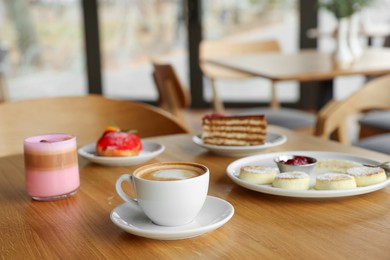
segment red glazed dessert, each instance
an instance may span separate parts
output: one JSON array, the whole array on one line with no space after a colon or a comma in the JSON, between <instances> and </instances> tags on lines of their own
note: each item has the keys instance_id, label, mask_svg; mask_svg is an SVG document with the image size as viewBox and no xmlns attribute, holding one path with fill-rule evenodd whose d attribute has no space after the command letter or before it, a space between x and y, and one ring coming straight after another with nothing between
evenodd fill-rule
<instances>
[{"instance_id":1,"label":"red glazed dessert","mask_svg":"<svg viewBox=\"0 0 390 260\"><path fill-rule=\"evenodd\" d=\"M137 156L141 152L142 148L142 143L140 138L136 134L129 132L122 131L117 127L113 127L111 126L106 128L106 130L98 141L96 147L96 151L99 156L111 156L115 157L132 156Z\"/></svg>"}]
</instances>

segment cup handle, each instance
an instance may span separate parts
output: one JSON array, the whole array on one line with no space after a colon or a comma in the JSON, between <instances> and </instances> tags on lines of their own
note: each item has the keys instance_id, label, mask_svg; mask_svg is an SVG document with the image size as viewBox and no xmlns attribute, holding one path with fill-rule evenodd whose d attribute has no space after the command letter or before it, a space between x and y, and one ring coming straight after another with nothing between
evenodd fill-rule
<instances>
[{"instance_id":1,"label":"cup handle","mask_svg":"<svg viewBox=\"0 0 390 260\"><path fill-rule=\"evenodd\" d=\"M129 182L132 186L133 179L132 175L128 174L123 174L117 179L116 184L116 190L119 196L125 201L133 204L139 207L139 205L136 199L134 198L132 198L125 193L122 188L122 184L124 181Z\"/></svg>"}]
</instances>

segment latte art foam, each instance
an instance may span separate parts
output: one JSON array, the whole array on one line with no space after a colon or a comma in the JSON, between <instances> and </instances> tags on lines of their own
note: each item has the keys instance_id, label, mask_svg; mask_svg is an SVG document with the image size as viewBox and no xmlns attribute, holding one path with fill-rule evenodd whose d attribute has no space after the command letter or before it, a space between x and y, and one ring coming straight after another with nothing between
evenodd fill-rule
<instances>
[{"instance_id":1,"label":"latte art foam","mask_svg":"<svg viewBox=\"0 0 390 260\"><path fill-rule=\"evenodd\" d=\"M168 170L163 170L152 173L154 174L152 175L160 179L176 179L181 180L195 177L199 175L199 174L193 171L182 169L166 169Z\"/></svg>"},{"instance_id":2,"label":"latte art foam","mask_svg":"<svg viewBox=\"0 0 390 260\"><path fill-rule=\"evenodd\" d=\"M205 170L194 166L188 165L179 165L181 166L175 165L168 165L170 166L165 166L152 169L138 173L138 176L143 179L150 180L164 181L168 181L183 180L197 177L205 173Z\"/></svg>"}]
</instances>

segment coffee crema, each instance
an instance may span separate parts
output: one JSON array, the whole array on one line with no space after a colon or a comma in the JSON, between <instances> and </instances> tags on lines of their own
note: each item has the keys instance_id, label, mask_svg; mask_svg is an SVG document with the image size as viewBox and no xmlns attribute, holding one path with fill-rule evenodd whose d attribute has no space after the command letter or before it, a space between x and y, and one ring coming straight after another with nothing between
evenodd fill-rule
<instances>
[{"instance_id":1,"label":"coffee crema","mask_svg":"<svg viewBox=\"0 0 390 260\"><path fill-rule=\"evenodd\" d=\"M189 165L173 165L169 166L164 166L152 168L139 172L136 174L139 178L147 180L164 181L172 181L183 180L197 177L205 173L204 169Z\"/></svg>"}]
</instances>

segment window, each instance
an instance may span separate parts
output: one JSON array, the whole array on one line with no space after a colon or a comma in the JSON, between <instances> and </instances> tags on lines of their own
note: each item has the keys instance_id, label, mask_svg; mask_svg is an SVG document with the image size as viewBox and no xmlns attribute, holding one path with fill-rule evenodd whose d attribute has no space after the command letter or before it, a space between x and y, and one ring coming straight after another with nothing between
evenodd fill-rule
<instances>
[{"instance_id":1,"label":"window","mask_svg":"<svg viewBox=\"0 0 390 260\"><path fill-rule=\"evenodd\" d=\"M84 95L87 91L85 72L83 33L80 0L38 0L34 1L14 0L12 1L0 1L0 44L3 54L2 64L6 67L5 71L10 99L18 99L33 98L45 96L78 95Z\"/></svg>"},{"instance_id":2,"label":"window","mask_svg":"<svg viewBox=\"0 0 390 260\"><path fill-rule=\"evenodd\" d=\"M155 59L171 63L175 67L182 82L188 86L187 31L183 15L183 6L186 2L179 0L141 0L131 1L113 0L109 1L99 1L100 33L101 40L104 94L111 97L151 101L155 101L157 97L157 92L153 81L151 61Z\"/></svg>"},{"instance_id":3,"label":"window","mask_svg":"<svg viewBox=\"0 0 390 260\"><path fill-rule=\"evenodd\" d=\"M295 0L220 0L211 1L203 0L204 13L203 18L203 25L204 39L223 39L231 41L246 41L266 39L274 39L278 41L281 47L283 52L293 52L299 48L298 38L299 26L298 11L297 6L298 2ZM238 81L218 80L217 85L218 92L224 102L268 102L271 97L271 83L265 79L258 78L256 79L242 80ZM299 90L297 82L281 82L277 84L277 91L278 99L282 102L297 102L299 99ZM205 91L205 99L209 101L212 97L210 82L207 80L204 81Z\"/></svg>"}]
</instances>

